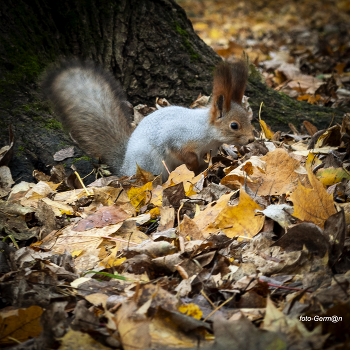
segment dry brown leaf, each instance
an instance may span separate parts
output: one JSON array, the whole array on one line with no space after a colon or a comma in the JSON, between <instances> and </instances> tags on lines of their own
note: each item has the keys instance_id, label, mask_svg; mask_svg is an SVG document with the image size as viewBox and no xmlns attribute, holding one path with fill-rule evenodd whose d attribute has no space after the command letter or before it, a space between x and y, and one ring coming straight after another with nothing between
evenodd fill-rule
<instances>
[{"instance_id":1,"label":"dry brown leaf","mask_svg":"<svg viewBox=\"0 0 350 350\"><path fill-rule=\"evenodd\" d=\"M185 214L179 228L180 235L184 237L188 236L193 240L199 240L204 238L196 223L193 219L190 218Z\"/></svg>"},{"instance_id":2,"label":"dry brown leaf","mask_svg":"<svg viewBox=\"0 0 350 350\"><path fill-rule=\"evenodd\" d=\"M161 218L159 223L158 230L159 232L164 231L168 229L173 228L175 219L175 212L174 208L170 207L161 207L160 210L160 214Z\"/></svg>"},{"instance_id":3,"label":"dry brown leaf","mask_svg":"<svg viewBox=\"0 0 350 350\"><path fill-rule=\"evenodd\" d=\"M137 163L136 179L140 181L144 184L148 184L146 183L151 182L155 179L155 176L151 173L142 169Z\"/></svg>"},{"instance_id":4,"label":"dry brown leaf","mask_svg":"<svg viewBox=\"0 0 350 350\"><path fill-rule=\"evenodd\" d=\"M162 204L163 187L159 185L157 187L152 190L151 195L151 199L150 203L156 206L160 207Z\"/></svg>"},{"instance_id":5,"label":"dry brown leaf","mask_svg":"<svg viewBox=\"0 0 350 350\"><path fill-rule=\"evenodd\" d=\"M141 350L150 348L151 344L151 339L149 331L149 325L150 321L146 317L141 314L137 314L137 307L134 301L130 301L122 304L118 311L116 315L116 325L120 335L121 341L123 345L123 349L128 350Z\"/></svg>"},{"instance_id":6,"label":"dry brown leaf","mask_svg":"<svg viewBox=\"0 0 350 350\"><path fill-rule=\"evenodd\" d=\"M16 341L23 342L31 338L35 337L39 335L42 329L40 325L40 319L43 309L38 306L34 305L26 309L18 309L0 312L0 327L1 331L0 338L0 345L11 344L15 343Z\"/></svg>"},{"instance_id":7,"label":"dry brown leaf","mask_svg":"<svg viewBox=\"0 0 350 350\"><path fill-rule=\"evenodd\" d=\"M110 225L114 225L125 220L129 217L129 214L118 206L112 205L107 207L103 207L95 212L95 213L80 221L76 227L74 227L73 231L82 232L94 228L101 228Z\"/></svg>"},{"instance_id":8,"label":"dry brown leaf","mask_svg":"<svg viewBox=\"0 0 350 350\"><path fill-rule=\"evenodd\" d=\"M311 136L312 136L318 131L317 127L316 127L308 121L303 121L303 123L307 131L310 135Z\"/></svg>"},{"instance_id":9,"label":"dry brown leaf","mask_svg":"<svg viewBox=\"0 0 350 350\"><path fill-rule=\"evenodd\" d=\"M261 157L253 156L251 158L236 168L231 171L221 180L221 184L231 187L239 184L244 185L246 178L248 182L253 182L251 175L255 174L256 178L265 173L266 168L266 164Z\"/></svg>"},{"instance_id":10,"label":"dry brown leaf","mask_svg":"<svg viewBox=\"0 0 350 350\"><path fill-rule=\"evenodd\" d=\"M313 222L320 227L323 228L325 221L332 215L336 213L333 201L333 195L328 193L321 182L317 180L311 169L307 167L309 180L313 188L309 189L306 188L299 182L297 189L292 194L290 198L294 205L294 214L292 215L304 221L309 221Z\"/></svg>"},{"instance_id":11,"label":"dry brown leaf","mask_svg":"<svg viewBox=\"0 0 350 350\"><path fill-rule=\"evenodd\" d=\"M292 78L293 80L287 84L288 87L300 93L313 94L317 91L316 90L324 83L321 80L311 76L301 74L297 76Z\"/></svg>"},{"instance_id":12,"label":"dry brown leaf","mask_svg":"<svg viewBox=\"0 0 350 350\"><path fill-rule=\"evenodd\" d=\"M293 190L296 185L296 181L299 175L293 171L299 167L299 162L296 160L291 158L284 149L277 149L260 158L260 160L266 162L266 167L265 174L260 174L255 179L257 183L247 183L248 187L258 194L259 196L274 195L281 195ZM257 175L254 171L252 178Z\"/></svg>"}]
</instances>

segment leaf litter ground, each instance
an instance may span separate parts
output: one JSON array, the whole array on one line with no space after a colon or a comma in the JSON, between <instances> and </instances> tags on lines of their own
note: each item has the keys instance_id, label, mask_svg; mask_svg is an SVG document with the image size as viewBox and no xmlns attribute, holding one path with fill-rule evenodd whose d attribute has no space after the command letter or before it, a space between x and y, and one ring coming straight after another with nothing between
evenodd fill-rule
<instances>
[{"instance_id":1,"label":"leaf litter ground","mask_svg":"<svg viewBox=\"0 0 350 350\"><path fill-rule=\"evenodd\" d=\"M14 182L7 166L14 140L11 131L9 146L0 150L0 228L2 233L0 275L1 305L0 346L15 349L81 348L86 349L344 349L349 348L350 302L350 171L350 115L345 115L342 125L334 125L319 131L311 123L304 123L304 132L293 129L291 133L274 132L260 119L261 130L254 143L240 148L224 144L221 154L208 160L208 170L196 176L183 165L171 173L167 182L139 168L132 178L103 177L83 189L77 174L67 177L63 164L52 167L51 176L35 171L36 183ZM294 97L318 104L347 105L349 55L347 20L349 8L346 2L292 2L237 3L218 1L192 2L190 10L184 1L180 3L188 10L198 33L224 57L239 56L244 49L250 56L251 61L261 68L268 84ZM152 111L152 107L136 106L134 115L139 119ZM208 97L202 95L191 107L200 107L208 102ZM241 20L233 23L226 14L234 12ZM64 149L59 156L62 161L73 151ZM169 105L166 100L157 100L157 109ZM261 11L248 11L251 5L261 7ZM229 32L237 41L225 41ZM324 33L317 29L327 26ZM98 173L106 172L101 165Z\"/></svg>"},{"instance_id":2,"label":"leaf litter ground","mask_svg":"<svg viewBox=\"0 0 350 350\"><path fill-rule=\"evenodd\" d=\"M84 188L69 188L72 181L64 175L61 165L53 166L50 176L36 172L37 184L23 182L14 185L7 165L1 167L2 198L0 202L1 229L4 239L1 243L1 345L16 348L63 348L68 347L138 349L268 349L316 349L346 348L349 341L347 331L350 320L350 233L349 131L350 116L345 116L342 124L324 130L315 141L310 135L292 135L276 132L270 141L261 131L255 142L241 148L225 145L220 155L210 159L207 170L196 176L183 165L170 174L168 181L162 185L160 178L139 168L136 175L131 178L103 177Z\"/></svg>"}]
</instances>

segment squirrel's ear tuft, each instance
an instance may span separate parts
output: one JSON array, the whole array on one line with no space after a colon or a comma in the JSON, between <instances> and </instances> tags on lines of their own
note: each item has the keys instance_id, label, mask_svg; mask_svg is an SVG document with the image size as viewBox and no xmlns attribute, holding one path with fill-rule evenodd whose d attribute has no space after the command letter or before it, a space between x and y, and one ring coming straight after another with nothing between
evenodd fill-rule
<instances>
[{"instance_id":1,"label":"squirrel's ear tuft","mask_svg":"<svg viewBox=\"0 0 350 350\"><path fill-rule=\"evenodd\" d=\"M231 101L236 103L241 104L247 82L248 74L248 68L246 62L239 60L231 64L224 62L219 63L214 72L213 95L213 103L211 112L213 121L217 118L222 116L222 109L226 113L230 111L231 107ZM220 105L223 107L220 112Z\"/></svg>"}]
</instances>

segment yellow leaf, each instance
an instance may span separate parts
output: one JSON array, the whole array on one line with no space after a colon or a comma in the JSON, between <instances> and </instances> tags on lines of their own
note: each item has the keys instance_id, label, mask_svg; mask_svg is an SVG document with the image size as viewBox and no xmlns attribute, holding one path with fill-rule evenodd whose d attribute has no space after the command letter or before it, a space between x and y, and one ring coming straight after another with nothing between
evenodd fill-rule
<instances>
[{"instance_id":1,"label":"yellow leaf","mask_svg":"<svg viewBox=\"0 0 350 350\"><path fill-rule=\"evenodd\" d=\"M194 181L194 172L189 170L186 166L187 165L183 164L175 169L175 170L171 172L168 179L163 185L163 189L170 187L173 184L171 183L178 184L182 182L183 182L185 191L186 192L188 191L191 184L192 183L194 183L198 181Z\"/></svg>"},{"instance_id":2,"label":"yellow leaf","mask_svg":"<svg viewBox=\"0 0 350 350\"><path fill-rule=\"evenodd\" d=\"M127 193L131 203L135 208L137 210L138 210L143 206L146 204L146 199L149 194L152 190L152 182L149 182L140 188L132 187L131 188Z\"/></svg>"},{"instance_id":3,"label":"yellow leaf","mask_svg":"<svg viewBox=\"0 0 350 350\"><path fill-rule=\"evenodd\" d=\"M220 198L216 203L216 201L209 204L205 210L200 212L199 211L198 215L196 210L196 215L194 219L193 218L194 221L197 225L199 230L203 232L204 231L208 232L207 227L215 220L215 219L227 204L232 194L231 193L221 196ZM208 231L213 232L217 230L213 229L212 229ZM208 235L208 233L202 235L205 237L209 236Z\"/></svg>"},{"instance_id":4,"label":"yellow leaf","mask_svg":"<svg viewBox=\"0 0 350 350\"><path fill-rule=\"evenodd\" d=\"M219 39L225 36L224 32L215 28L212 28L210 32L209 33L210 38L215 39Z\"/></svg>"},{"instance_id":5,"label":"yellow leaf","mask_svg":"<svg viewBox=\"0 0 350 350\"><path fill-rule=\"evenodd\" d=\"M300 101L307 101L310 97L312 95L307 94L305 95L301 95L297 97L297 100Z\"/></svg>"},{"instance_id":6,"label":"yellow leaf","mask_svg":"<svg viewBox=\"0 0 350 350\"><path fill-rule=\"evenodd\" d=\"M76 250L78 251L73 251L71 254L73 258L79 257L82 253L84 250Z\"/></svg>"},{"instance_id":7,"label":"yellow leaf","mask_svg":"<svg viewBox=\"0 0 350 350\"><path fill-rule=\"evenodd\" d=\"M158 207L162 206L162 201L163 187L159 185L157 187L152 190L151 195L152 197L150 203Z\"/></svg>"},{"instance_id":8,"label":"yellow leaf","mask_svg":"<svg viewBox=\"0 0 350 350\"><path fill-rule=\"evenodd\" d=\"M189 304L184 304L179 307L179 311L184 314L191 316L196 319L201 319L203 313L202 312L198 305L191 303Z\"/></svg>"},{"instance_id":9,"label":"yellow leaf","mask_svg":"<svg viewBox=\"0 0 350 350\"><path fill-rule=\"evenodd\" d=\"M152 219L154 219L158 217L159 215L160 217L160 212L159 207L155 207L157 208L154 208L150 210L151 218Z\"/></svg>"},{"instance_id":10,"label":"yellow leaf","mask_svg":"<svg viewBox=\"0 0 350 350\"><path fill-rule=\"evenodd\" d=\"M185 190L186 192L185 193L186 196L196 195L197 193L194 191L193 190L194 184L189 183L188 190L186 191L186 188Z\"/></svg>"},{"instance_id":11,"label":"yellow leaf","mask_svg":"<svg viewBox=\"0 0 350 350\"><path fill-rule=\"evenodd\" d=\"M263 133L265 138L271 140L272 140L274 134L266 123L261 119L260 118L259 122Z\"/></svg>"},{"instance_id":12,"label":"yellow leaf","mask_svg":"<svg viewBox=\"0 0 350 350\"><path fill-rule=\"evenodd\" d=\"M316 177L321 181L324 186L330 186L339 182L344 178L348 180L350 179L350 176L345 169L341 168L329 168L325 169L321 169L317 172Z\"/></svg>"},{"instance_id":13,"label":"yellow leaf","mask_svg":"<svg viewBox=\"0 0 350 350\"><path fill-rule=\"evenodd\" d=\"M333 194L328 194L323 185L315 176L310 168L307 168L309 180L313 188L314 189L307 189L299 183L297 189L292 194L290 198L294 205L294 213L292 215L304 221L311 221L320 227L323 228L325 221L332 215L336 213L333 201Z\"/></svg>"},{"instance_id":14,"label":"yellow leaf","mask_svg":"<svg viewBox=\"0 0 350 350\"><path fill-rule=\"evenodd\" d=\"M99 266L103 266L107 268L113 267L114 266L118 266L122 264L126 259L125 257L123 258L117 259L116 255L117 257L118 250L120 250L120 242L117 242L117 244L115 248L113 248L112 253L101 261L99 265Z\"/></svg>"},{"instance_id":15,"label":"yellow leaf","mask_svg":"<svg viewBox=\"0 0 350 350\"><path fill-rule=\"evenodd\" d=\"M223 230L226 235L231 238L237 236L244 236L250 238L257 234L263 226L265 218L263 215L256 215L255 210L263 210L242 188L240 192L239 204L233 207L228 205L222 210L216 218L213 224L209 225L208 229L211 227Z\"/></svg>"},{"instance_id":16,"label":"yellow leaf","mask_svg":"<svg viewBox=\"0 0 350 350\"><path fill-rule=\"evenodd\" d=\"M313 168L318 165L322 163L322 161L314 154L310 152L308 155L305 165L306 169Z\"/></svg>"}]
</instances>

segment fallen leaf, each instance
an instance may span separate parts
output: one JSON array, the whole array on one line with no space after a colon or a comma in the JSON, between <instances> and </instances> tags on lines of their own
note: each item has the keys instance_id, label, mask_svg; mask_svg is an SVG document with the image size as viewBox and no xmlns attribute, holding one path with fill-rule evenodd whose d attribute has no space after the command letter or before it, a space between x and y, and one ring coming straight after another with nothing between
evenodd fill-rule
<instances>
[{"instance_id":1,"label":"fallen leaf","mask_svg":"<svg viewBox=\"0 0 350 350\"><path fill-rule=\"evenodd\" d=\"M197 224L198 228L203 234L206 238L209 235L204 233L203 231L207 231L208 227L215 219L218 215L226 206L229 201L232 194L230 192L229 194L223 195L221 196L219 200L208 204L207 208L203 211L201 211L198 215L197 214L193 220Z\"/></svg>"},{"instance_id":2,"label":"fallen leaf","mask_svg":"<svg viewBox=\"0 0 350 350\"><path fill-rule=\"evenodd\" d=\"M239 204L235 206L226 205L216 217L213 223L209 224L208 228L203 231L206 233L212 232L215 230L221 229L229 237L242 236L250 238L259 232L263 226L265 217L263 215L259 215L254 211L262 209L242 188L240 192Z\"/></svg>"},{"instance_id":3,"label":"fallen leaf","mask_svg":"<svg viewBox=\"0 0 350 350\"><path fill-rule=\"evenodd\" d=\"M350 175L345 169L341 168L337 168L329 167L331 168L322 169L318 170L316 174L317 179L325 186L330 186L334 184L338 183L343 179L349 180L350 179Z\"/></svg>"},{"instance_id":4,"label":"fallen leaf","mask_svg":"<svg viewBox=\"0 0 350 350\"><path fill-rule=\"evenodd\" d=\"M264 174L258 176L255 183L247 183L247 186L255 193L260 196L273 195L280 195L292 191L296 185L296 180L300 177L294 170L298 168L300 164L298 161L290 157L284 149L277 149L260 158L262 161L266 162L266 169ZM254 173L253 178L257 175Z\"/></svg>"},{"instance_id":5,"label":"fallen leaf","mask_svg":"<svg viewBox=\"0 0 350 350\"><path fill-rule=\"evenodd\" d=\"M95 213L80 221L77 226L73 228L73 231L81 232L95 228L101 228L110 225L114 225L119 223L123 221L129 217L129 214L119 207L120 206L112 205L107 207L103 207L95 212Z\"/></svg>"},{"instance_id":6,"label":"fallen leaf","mask_svg":"<svg viewBox=\"0 0 350 350\"><path fill-rule=\"evenodd\" d=\"M39 306L33 305L26 309L17 309L6 311L0 311L0 327L1 331L0 338L0 344L7 345L12 344L18 342L24 342L30 338L37 337L40 333L42 329L40 322L40 317L43 313L43 309Z\"/></svg>"},{"instance_id":7,"label":"fallen leaf","mask_svg":"<svg viewBox=\"0 0 350 350\"><path fill-rule=\"evenodd\" d=\"M147 182L144 186L140 187L131 187L131 188L127 193L131 203L135 208L137 210L138 210L146 204L146 199L150 197L150 194L153 188L153 186L152 182Z\"/></svg>"},{"instance_id":8,"label":"fallen leaf","mask_svg":"<svg viewBox=\"0 0 350 350\"><path fill-rule=\"evenodd\" d=\"M292 194L290 198L294 205L294 216L304 221L309 221L313 222L320 227L323 228L325 221L332 215L336 213L333 201L333 194L328 194L323 185L315 176L310 168L307 168L309 180L312 186L312 189L305 188L299 181L297 189Z\"/></svg>"}]
</instances>

